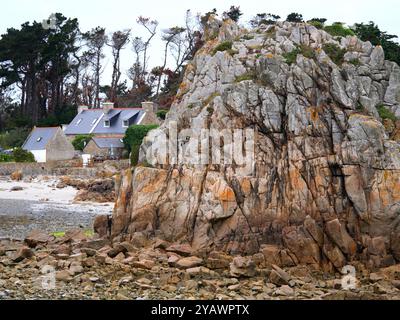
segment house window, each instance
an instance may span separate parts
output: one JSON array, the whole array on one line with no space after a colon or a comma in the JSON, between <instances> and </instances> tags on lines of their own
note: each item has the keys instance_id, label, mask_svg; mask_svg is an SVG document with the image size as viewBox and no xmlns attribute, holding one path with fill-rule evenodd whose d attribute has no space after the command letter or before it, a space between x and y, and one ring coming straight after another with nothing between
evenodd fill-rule
<instances>
[{"instance_id":1,"label":"house window","mask_svg":"<svg viewBox=\"0 0 400 320\"><path fill-rule=\"evenodd\" d=\"M82 118L78 120L76 124L77 126L82 122Z\"/></svg>"},{"instance_id":2,"label":"house window","mask_svg":"<svg viewBox=\"0 0 400 320\"><path fill-rule=\"evenodd\" d=\"M110 126L110 120L105 120L104 123L104 127L109 128Z\"/></svg>"},{"instance_id":3,"label":"house window","mask_svg":"<svg viewBox=\"0 0 400 320\"><path fill-rule=\"evenodd\" d=\"M123 127L127 128L128 126L129 128L129 121L127 120L123 120Z\"/></svg>"}]
</instances>

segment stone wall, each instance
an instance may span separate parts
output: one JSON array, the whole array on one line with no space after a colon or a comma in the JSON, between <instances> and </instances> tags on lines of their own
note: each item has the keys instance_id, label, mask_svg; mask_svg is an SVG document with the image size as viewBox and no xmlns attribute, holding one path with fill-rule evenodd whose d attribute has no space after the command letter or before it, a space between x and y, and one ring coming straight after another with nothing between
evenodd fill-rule
<instances>
[{"instance_id":1,"label":"stone wall","mask_svg":"<svg viewBox=\"0 0 400 320\"><path fill-rule=\"evenodd\" d=\"M82 168L80 160L71 160L69 161L62 161L43 163L4 163L0 164L0 176L8 176L17 171L21 171L25 175L30 175L34 176L41 175L51 175L62 176L64 175L86 177L94 177L98 176L109 166L113 166L120 170L125 169L129 167L129 160L111 161L107 161L97 164L94 167Z\"/></svg>"}]
</instances>

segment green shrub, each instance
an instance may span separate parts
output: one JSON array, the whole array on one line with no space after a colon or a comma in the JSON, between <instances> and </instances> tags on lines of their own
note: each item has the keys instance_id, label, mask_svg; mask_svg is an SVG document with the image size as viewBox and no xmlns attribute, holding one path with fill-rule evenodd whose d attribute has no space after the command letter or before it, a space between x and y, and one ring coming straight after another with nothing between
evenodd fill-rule
<instances>
[{"instance_id":1,"label":"green shrub","mask_svg":"<svg viewBox=\"0 0 400 320\"><path fill-rule=\"evenodd\" d=\"M163 120L167 119L166 118L166 114L168 113L168 110L159 110L159 112L158 110L156 114L157 116L157 117Z\"/></svg>"},{"instance_id":2,"label":"green shrub","mask_svg":"<svg viewBox=\"0 0 400 320\"><path fill-rule=\"evenodd\" d=\"M337 22L336 22L332 24L332 25L324 27L324 30L333 36L338 36L342 37L351 36L355 35L355 34L351 29L344 26L343 23Z\"/></svg>"},{"instance_id":3,"label":"green shrub","mask_svg":"<svg viewBox=\"0 0 400 320\"><path fill-rule=\"evenodd\" d=\"M379 105L378 107L377 105L377 110L379 114L379 115L382 119L383 120L388 119L394 121L396 121L396 116L388 109L383 105Z\"/></svg>"},{"instance_id":4,"label":"green shrub","mask_svg":"<svg viewBox=\"0 0 400 320\"><path fill-rule=\"evenodd\" d=\"M284 60L285 58L286 63L290 65L296 62L297 55L301 52L300 51L298 48L296 48L291 51L291 52L283 54Z\"/></svg>"},{"instance_id":5,"label":"green shrub","mask_svg":"<svg viewBox=\"0 0 400 320\"><path fill-rule=\"evenodd\" d=\"M296 62L297 56L298 54L302 54L305 57L311 59L315 58L315 54L313 49L310 47L303 45L297 47L289 53L283 54L283 56L285 59L286 63L290 65Z\"/></svg>"},{"instance_id":6,"label":"green shrub","mask_svg":"<svg viewBox=\"0 0 400 320\"><path fill-rule=\"evenodd\" d=\"M125 136L123 140L125 147L131 154L131 165L135 167L138 163L140 147L144 139L149 132L154 129L158 128L158 125L133 125L128 128L126 132Z\"/></svg>"},{"instance_id":7,"label":"green shrub","mask_svg":"<svg viewBox=\"0 0 400 320\"><path fill-rule=\"evenodd\" d=\"M341 49L338 45L331 43L326 43L328 44L324 44L323 47L324 52L328 55L335 64L340 66L344 61L344 56L346 52L346 50L345 49Z\"/></svg>"},{"instance_id":8,"label":"green shrub","mask_svg":"<svg viewBox=\"0 0 400 320\"><path fill-rule=\"evenodd\" d=\"M214 56L217 52L222 51L231 50L232 48L233 43L230 41L225 41L221 43L216 47L214 49L213 54Z\"/></svg>"},{"instance_id":9,"label":"green shrub","mask_svg":"<svg viewBox=\"0 0 400 320\"><path fill-rule=\"evenodd\" d=\"M349 63L354 65L355 66L360 66L361 64L360 60L357 58L353 59L352 58L349 62Z\"/></svg>"},{"instance_id":10,"label":"green shrub","mask_svg":"<svg viewBox=\"0 0 400 320\"><path fill-rule=\"evenodd\" d=\"M4 154L0 154L0 162L13 162L14 160L12 155Z\"/></svg>"},{"instance_id":11,"label":"green shrub","mask_svg":"<svg viewBox=\"0 0 400 320\"><path fill-rule=\"evenodd\" d=\"M35 162L35 160L34 155L30 152L18 147L13 150L13 154L12 156L15 162Z\"/></svg>"},{"instance_id":12,"label":"green shrub","mask_svg":"<svg viewBox=\"0 0 400 320\"><path fill-rule=\"evenodd\" d=\"M308 21L309 24L312 25L318 29L323 29L324 27L323 23L322 23L318 21Z\"/></svg>"},{"instance_id":13,"label":"green shrub","mask_svg":"<svg viewBox=\"0 0 400 320\"><path fill-rule=\"evenodd\" d=\"M77 135L72 142L73 147L74 145L75 150L78 150L83 151L87 144L93 137L93 135Z\"/></svg>"}]
</instances>

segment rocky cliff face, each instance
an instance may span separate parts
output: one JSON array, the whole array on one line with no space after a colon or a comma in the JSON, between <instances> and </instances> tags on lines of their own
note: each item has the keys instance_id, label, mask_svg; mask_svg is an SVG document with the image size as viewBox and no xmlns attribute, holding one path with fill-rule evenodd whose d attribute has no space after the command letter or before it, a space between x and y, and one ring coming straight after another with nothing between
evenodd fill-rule
<instances>
[{"instance_id":1,"label":"rocky cliff face","mask_svg":"<svg viewBox=\"0 0 400 320\"><path fill-rule=\"evenodd\" d=\"M234 254L249 254L261 253L268 262L285 266L306 264L317 269L331 270L340 268L352 261L362 261L371 267L390 265L400 260L400 166L399 121L381 119L377 110L383 107L400 117L400 67L393 62L385 61L383 49L361 41L355 37L336 38L310 25L280 22L273 26L262 26L250 31L241 29L231 21L220 22L211 16L205 36L206 43L189 65L175 102L159 132L152 132L143 143L141 157L153 167L138 167L133 172L127 171L121 180L113 220L113 237L131 238L140 235L156 236L172 242L188 243L197 251L221 250ZM175 121L179 130L209 128L219 130L228 129L255 129L255 162L251 173L236 165L199 165L162 163L159 157L164 147L161 137L163 132L168 135L168 126Z\"/></svg>"}]
</instances>

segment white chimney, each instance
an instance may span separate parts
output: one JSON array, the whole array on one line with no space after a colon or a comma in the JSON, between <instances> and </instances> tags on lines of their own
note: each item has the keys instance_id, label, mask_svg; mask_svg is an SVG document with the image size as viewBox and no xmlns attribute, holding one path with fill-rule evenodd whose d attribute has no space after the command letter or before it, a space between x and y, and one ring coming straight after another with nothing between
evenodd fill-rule
<instances>
[{"instance_id":1,"label":"white chimney","mask_svg":"<svg viewBox=\"0 0 400 320\"><path fill-rule=\"evenodd\" d=\"M84 111L89 109L88 106L83 105L79 105L77 110L78 114L79 114Z\"/></svg>"},{"instance_id":2,"label":"white chimney","mask_svg":"<svg viewBox=\"0 0 400 320\"><path fill-rule=\"evenodd\" d=\"M104 114L108 114L113 108L114 110L114 103L112 102L103 102L102 105L103 112Z\"/></svg>"}]
</instances>

